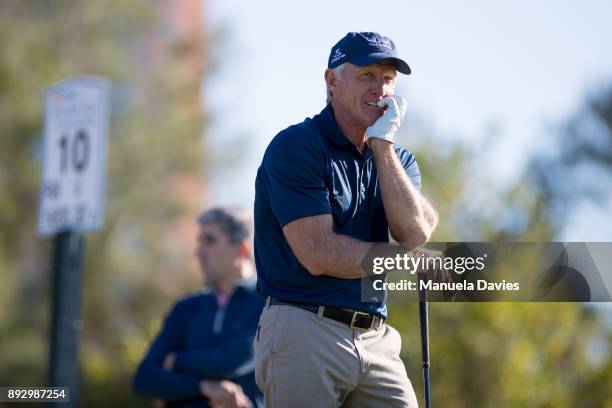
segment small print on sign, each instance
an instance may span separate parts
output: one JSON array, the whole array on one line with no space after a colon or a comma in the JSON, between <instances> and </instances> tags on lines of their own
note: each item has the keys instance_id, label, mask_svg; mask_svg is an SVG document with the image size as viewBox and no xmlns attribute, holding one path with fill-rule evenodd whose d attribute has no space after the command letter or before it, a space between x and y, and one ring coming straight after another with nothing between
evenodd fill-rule
<instances>
[{"instance_id":1,"label":"small print on sign","mask_svg":"<svg viewBox=\"0 0 612 408\"><path fill-rule=\"evenodd\" d=\"M48 87L45 99L45 125L42 180L40 194L38 231L40 235L51 235L67 229L77 232L92 231L102 226L105 197L106 157L106 146L108 123L108 104L109 86L105 79L93 77L74 77Z\"/></svg>"}]
</instances>

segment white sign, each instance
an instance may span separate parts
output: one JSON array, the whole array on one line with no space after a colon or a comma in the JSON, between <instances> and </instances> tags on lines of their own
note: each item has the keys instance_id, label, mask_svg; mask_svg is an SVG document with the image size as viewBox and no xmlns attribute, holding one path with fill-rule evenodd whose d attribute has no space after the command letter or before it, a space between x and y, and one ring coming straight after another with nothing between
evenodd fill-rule
<instances>
[{"instance_id":1,"label":"white sign","mask_svg":"<svg viewBox=\"0 0 612 408\"><path fill-rule=\"evenodd\" d=\"M89 231L101 228L104 213L106 170L106 149L108 125L108 108L109 86L105 79L93 77L74 77L48 87L45 97L45 119L43 169L40 197L38 231L40 235L50 235L66 229L77 232Z\"/></svg>"}]
</instances>

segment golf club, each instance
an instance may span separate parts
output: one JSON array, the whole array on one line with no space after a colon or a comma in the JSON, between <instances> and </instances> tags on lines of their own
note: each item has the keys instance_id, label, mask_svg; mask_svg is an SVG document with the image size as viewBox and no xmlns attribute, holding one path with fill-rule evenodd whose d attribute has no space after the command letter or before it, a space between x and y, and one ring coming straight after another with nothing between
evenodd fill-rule
<instances>
[{"instance_id":1,"label":"golf club","mask_svg":"<svg viewBox=\"0 0 612 408\"><path fill-rule=\"evenodd\" d=\"M424 377L425 399L425 404L426 408L431 408L430 393L430 387L429 368L430 364L429 355L429 344L428 321L428 310L426 290L421 288L420 281L427 279L427 273L419 273L419 304L420 326L422 353L422 364Z\"/></svg>"}]
</instances>

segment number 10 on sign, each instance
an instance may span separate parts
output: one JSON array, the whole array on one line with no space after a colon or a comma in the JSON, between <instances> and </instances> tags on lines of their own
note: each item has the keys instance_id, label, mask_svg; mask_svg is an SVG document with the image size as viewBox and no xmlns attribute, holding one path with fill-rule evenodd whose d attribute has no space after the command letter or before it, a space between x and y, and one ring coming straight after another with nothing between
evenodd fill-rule
<instances>
[{"instance_id":1,"label":"number 10 on sign","mask_svg":"<svg viewBox=\"0 0 612 408\"><path fill-rule=\"evenodd\" d=\"M109 89L107 80L93 77L74 77L49 87L45 96L45 125L42 180L41 187L38 230L40 235L51 235L63 230L79 232L95 230L102 225L105 196L105 179L106 145L108 122L108 99Z\"/></svg>"}]
</instances>

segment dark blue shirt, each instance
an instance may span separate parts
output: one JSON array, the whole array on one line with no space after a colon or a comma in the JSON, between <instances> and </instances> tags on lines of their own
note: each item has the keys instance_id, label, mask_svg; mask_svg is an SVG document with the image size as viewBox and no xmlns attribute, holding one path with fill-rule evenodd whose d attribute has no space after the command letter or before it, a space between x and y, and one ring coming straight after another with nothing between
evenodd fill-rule
<instances>
[{"instance_id":1,"label":"dark blue shirt","mask_svg":"<svg viewBox=\"0 0 612 408\"><path fill-rule=\"evenodd\" d=\"M366 148L364 155L344 136L335 119L331 105L327 105L319 115L281 131L270 143L258 170L255 187L255 258L258 275L258 287L262 294L274 296L289 301L343 307L374 313L386 317L385 301L361 302L361 279L340 279L328 276L313 276L301 265L292 251L282 231L285 225L297 219L324 214L331 214L335 232L366 242L388 242L388 225L384 209L373 155L370 149ZM396 145L395 150L406 172L416 187L420 189L420 173L414 156L406 150Z\"/></svg>"},{"instance_id":2,"label":"dark blue shirt","mask_svg":"<svg viewBox=\"0 0 612 408\"><path fill-rule=\"evenodd\" d=\"M208 399L200 394L199 381L205 379L215 380L228 379L240 385L245 393L257 407L263 407L262 395L255 382L252 345L259 319L265 300L256 290L256 279L244 280L238 285L226 304L220 307L212 290L205 288L202 292L179 300L167 316L161 330L138 368L133 380L133 386L136 391L145 396L167 401L167 407L209 407ZM171 371L165 369L162 365L165 358L171 352L176 352L175 368Z\"/></svg>"}]
</instances>

